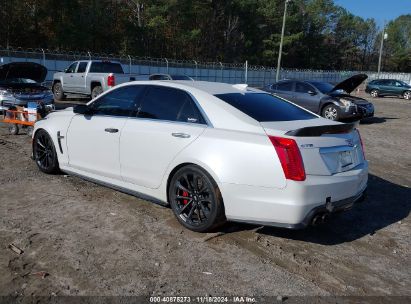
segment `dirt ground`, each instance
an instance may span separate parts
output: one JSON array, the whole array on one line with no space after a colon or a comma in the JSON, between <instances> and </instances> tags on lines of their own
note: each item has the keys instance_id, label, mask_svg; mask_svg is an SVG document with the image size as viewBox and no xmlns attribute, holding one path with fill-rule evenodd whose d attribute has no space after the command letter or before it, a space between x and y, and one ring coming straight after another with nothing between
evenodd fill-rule
<instances>
[{"instance_id":1,"label":"dirt ground","mask_svg":"<svg viewBox=\"0 0 411 304\"><path fill-rule=\"evenodd\" d=\"M411 221L409 216L411 205L411 102L393 98L372 99L376 107L376 117L360 125L370 169L368 199L354 209L335 216L324 226L297 231L229 223L213 234L200 234L191 232L181 227L169 209L74 177L63 175L51 176L40 173L30 158L30 138L25 135L11 136L3 123L0 128L0 295L200 295L272 295L358 295L402 295L411 296ZM25 252L19 255L6 247L12 243ZM42 280L40 271L45 271L48 275Z\"/></svg>"}]
</instances>

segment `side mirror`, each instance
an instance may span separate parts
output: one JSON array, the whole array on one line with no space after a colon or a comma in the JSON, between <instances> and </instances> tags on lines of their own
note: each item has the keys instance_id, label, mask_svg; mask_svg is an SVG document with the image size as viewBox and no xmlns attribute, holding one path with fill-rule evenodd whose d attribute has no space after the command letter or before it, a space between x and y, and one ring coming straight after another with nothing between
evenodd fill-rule
<instances>
[{"instance_id":1,"label":"side mirror","mask_svg":"<svg viewBox=\"0 0 411 304\"><path fill-rule=\"evenodd\" d=\"M65 67L64 72L67 73L68 69L67 67L66 69Z\"/></svg>"},{"instance_id":2,"label":"side mirror","mask_svg":"<svg viewBox=\"0 0 411 304\"><path fill-rule=\"evenodd\" d=\"M313 91L309 90L307 93L312 96L316 95L317 93Z\"/></svg>"},{"instance_id":3,"label":"side mirror","mask_svg":"<svg viewBox=\"0 0 411 304\"><path fill-rule=\"evenodd\" d=\"M74 106L73 112L77 114L90 115L91 115L92 111L91 110L87 105L81 104L82 105L78 105Z\"/></svg>"}]
</instances>

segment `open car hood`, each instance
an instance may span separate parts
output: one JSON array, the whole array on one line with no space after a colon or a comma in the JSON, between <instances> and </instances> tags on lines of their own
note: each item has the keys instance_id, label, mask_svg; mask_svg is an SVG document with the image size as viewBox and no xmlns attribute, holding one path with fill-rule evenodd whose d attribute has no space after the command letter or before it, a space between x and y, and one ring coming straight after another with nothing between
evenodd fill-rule
<instances>
[{"instance_id":1,"label":"open car hood","mask_svg":"<svg viewBox=\"0 0 411 304\"><path fill-rule=\"evenodd\" d=\"M14 63L5 64L0 66L0 81L5 81L9 79L17 78L21 78L30 79L40 83L44 81L46 77L47 73L47 68L40 64L32 62L12 62Z\"/></svg>"},{"instance_id":2,"label":"open car hood","mask_svg":"<svg viewBox=\"0 0 411 304\"><path fill-rule=\"evenodd\" d=\"M350 93L356 89L364 80L368 78L369 77L365 74L357 74L337 84L330 92L333 92L339 90L343 90L348 93Z\"/></svg>"}]
</instances>

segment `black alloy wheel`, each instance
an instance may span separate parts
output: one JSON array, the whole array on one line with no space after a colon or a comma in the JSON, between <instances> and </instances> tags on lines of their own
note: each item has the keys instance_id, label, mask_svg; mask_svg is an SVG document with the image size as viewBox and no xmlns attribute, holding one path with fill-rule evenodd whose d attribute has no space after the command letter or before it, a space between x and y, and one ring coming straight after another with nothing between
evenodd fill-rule
<instances>
[{"instance_id":1,"label":"black alloy wheel","mask_svg":"<svg viewBox=\"0 0 411 304\"><path fill-rule=\"evenodd\" d=\"M209 231L221 224L225 222L224 208L221 194L215 182L208 173L196 166L190 165L177 170L170 183L169 190L169 198L172 209L177 219L184 227L197 232L204 232Z\"/></svg>"},{"instance_id":2,"label":"black alloy wheel","mask_svg":"<svg viewBox=\"0 0 411 304\"><path fill-rule=\"evenodd\" d=\"M58 160L55 147L52 140L47 132L43 130L39 130L35 135L33 141L33 153L34 159L38 167L42 172L50 174L58 172L59 168Z\"/></svg>"}]
</instances>

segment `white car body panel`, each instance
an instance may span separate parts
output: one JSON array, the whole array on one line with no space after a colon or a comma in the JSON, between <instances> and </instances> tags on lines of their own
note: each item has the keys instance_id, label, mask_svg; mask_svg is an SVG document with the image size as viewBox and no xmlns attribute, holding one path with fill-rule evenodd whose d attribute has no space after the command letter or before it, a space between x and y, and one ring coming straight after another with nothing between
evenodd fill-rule
<instances>
[{"instance_id":1,"label":"white car body panel","mask_svg":"<svg viewBox=\"0 0 411 304\"><path fill-rule=\"evenodd\" d=\"M158 188L169 165L176 156L185 148L198 138L206 127L205 125L162 121L150 119L144 119L130 118L127 121L121 135L120 144L120 155L121 173L123 181L150 188ZM172 135L180 135L184 137L176 137Z\"/></svg>"},{"instance_id":2,"label":"white car body panel","mask_svg":"<svg viewBox=\"0 0 411 304\"><path fill-rule=\"evenodd\" d=\"M69 165L70 167L112 178L120 179L121 177L119 158L120 154L119 145L121 133L128 118L122 117L98 116L86 117L83 115L75 115L72 119L70 126L66 135L66 142L69 159ZM109 133L104 130L110 128L120 130L115 133Z\"/></svg>"},{"instance_id":3,"label":"white car body panel","mask_svg":"<svg viewBox=\"0 0 411 304\"><path fill-rule=\"evenodd\" d=\"M286 132L304 127L339 124L316 116L313 120L266 122L261 123L213 95L221 93L246 93L245 89L225 84L184 81L139 81L120 85L115 88L130 85L151 85L172 87L184 90L189 93L204 115L207 125L161 121L152 119L100 117L87 118L83 115L73 113L72 108L50 114L47 118L36 123L34 133L40 129L46 130L51 136L56 147L60 167L63 171L75 174L122 190L145 195L167 204L167 186L172 170L184 164L195 164L206 170L217 183L223 197L226 217L230 220L270 224L288 227L302 222L313 208L323 205L330 201L335 202L358 196L367 187L368 165L364 158L358 133L354 131L343 134L326 134L314 137L291 137L297 142L303 159L306 176L304 181L286 180L277 152L267 136L289 137ZM353 162L349 166L341 167L341 151L349 151ZM119 129L118 133L103 132L106 127ZM172 133L189 134L189 138L173 137ZM57 131L65 138L60 138L63 154L58 150L59 142ZM253 89L248 93L261 91ZM108 91L96 98L106 95Z\"/></svg>"}]
</instances>

